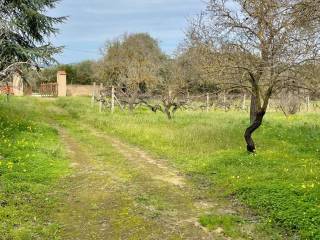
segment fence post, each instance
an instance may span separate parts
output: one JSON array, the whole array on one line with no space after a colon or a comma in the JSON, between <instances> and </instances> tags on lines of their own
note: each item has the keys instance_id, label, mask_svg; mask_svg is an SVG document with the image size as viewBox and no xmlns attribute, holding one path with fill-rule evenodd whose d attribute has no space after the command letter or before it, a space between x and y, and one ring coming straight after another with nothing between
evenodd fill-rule
<instances>
[{"instance_id":1,"label":"fence post","mask_svg":"<svg viewBox=\"0 0 320 240\"><path fill-rule=\"evenodd\" d=\"M307 96L306 98L307 112L309 112L310 108L310 96Z\"/></svg>"},{"instance_id":2,"label":"fence post","mask_svg":"<svg viewBox=\"0 0 320 240\"><path fill-rule=\"evenodd\" d=\"M224 91L223 98L223 102L225 110L225 113L227 111L226 100L226 91Z\"/></svg>"},{"instance_id":3,"label":"fence post","mask_svg":"<svg viewBox=\"0 0 320 240\"><path fill-rule=\"evenodd\" d=\"M172 90L170 88L169 91L169 98L171 102L172 93Z\"/></svg>"},{"instance_id":4,"label":"fence post","mask_svg":"<svg viewBox=\"0 0 320 240\"><path fill-rule=\"evenodd\" d=\"M103 83L101 83L100 86L100 94L99 109L100 114L102 111L103 104L102 99L102 95Z\"/></svg>"},{"instance_id":5,"label":"fence post","mask_svg":"<svg viewBox=\"0 0 320 240\"><path fill-rule=\"evenodd\" d=\"M112 91L111 106L111 113L113 114L114 113L115 105L115 89L113 85L112 87Z\"/></svg>"},{"instance_id":6,"label":"fence post","mask_svg":"<svg viewBox=\"0 0 320 240\"><path fill-rule=\"evenodd\" d=\"M246 94L244 94L243 99L243 101L242 110L246 110Z\"/></svg>"},{"instance_id":7,"label":"fence post","mask_svg":"<svg viewBox=\"0 0 320 240\"><path fill-rule=\"evenodd\" d=\"M10 91L10 87L8 81L6 81L6 102L9 102Z\"/></svg>"},{"instance_id":8,"label":"fence post","mask_svg":"<svg viewBox=\"0 0 320 240\"><path fill-rule=\"evenodd\" d=\"M94 81L93 86L92 96L91 103L92 108L94 106L95 98L95 94L96 84Z\"/></svg>"},{"instance_id":9,"label":"fence post","mask_svg":"<svg viewBox=\"0 0 320 240\"><path fill-rule=\"evenodd\" d=\"M206 108L207 112L209 112L210 102L210 97L209 93L207 93L206 104Z\"/></svg>"}]
</instances>

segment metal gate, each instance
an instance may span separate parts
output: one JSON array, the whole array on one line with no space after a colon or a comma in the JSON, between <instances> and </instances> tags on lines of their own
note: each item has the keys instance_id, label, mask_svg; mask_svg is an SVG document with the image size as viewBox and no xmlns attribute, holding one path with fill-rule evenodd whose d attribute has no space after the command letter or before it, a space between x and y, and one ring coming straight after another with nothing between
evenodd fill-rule
<instances>
[{"instance_id":1,"label":"metal gate","mask_svg":"<svg viewBox=\"0 0 320 240\"><path fill-rule=\"evenodd\" d=\"M58 95L58 84L56 83L41 83L40 86L40 95L43 97L57 97Z\"/></svg>"}]
</instances>

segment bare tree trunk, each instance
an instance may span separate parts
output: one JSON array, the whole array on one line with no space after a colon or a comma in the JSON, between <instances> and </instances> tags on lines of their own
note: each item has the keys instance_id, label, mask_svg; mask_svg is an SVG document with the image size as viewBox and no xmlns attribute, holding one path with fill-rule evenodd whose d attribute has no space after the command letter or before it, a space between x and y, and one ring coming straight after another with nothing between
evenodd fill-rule
<instances>
[{"instance_id":1,"label":"bare tree trunk","mask_svg":"<svg viewBox=\"0 0 320 240\"><path fill-rule=\"evenodd\" d=\"M129 107L129 111L132 112L133 112L135 103L137 98L137 95L139 95L135 93L131 96L130 97L128 103Z\"/></svg>"},{"instance_id":2,"label":"bare tree trunk","mask_svg":"<svg viewBox=\"0 0 320 240\"><path fill-rule=\"evenodd\" d=\"M223 101L225 112L227 112L226 99L226 91L224 91L223 97Z\"/></svg>"},{"instance_id":3,"label":"bare tree trunk","mask_svg":"<svg viewBox=\"0 0 320 240\"><path fill-rule=\"evenodd\" d=\"M250 112L250 124L253 124L257 115L258 111L257 100L255 95L251 95L251 99Z\"/></svg>"},{"instance_id":4,"label":"bare tree trunk","mask_svg":"<svg viewBox=\"0 0 320 240\"><path fill-rule=\"evenodd\" d=\"M257 112L254 117L254 121L251 123L250 127L247 128L244 136L247 144L247 148L248 152L254 153L256 148L255 149L255 144L252 138L252 135L256 129L257 130L261 125L263 120L263 118L266 112L264 111L266 110L262 110L262 111Z\"/></svg>"},{"instance_id":5,"label":"bare tree trunk","mask_svg":"<svg viewBox=\"0 0 320 240\"><path fill-rule=\"evenodd\" d=\"M132 112L133 112L134 108L134 101L131 100L133 99L130 99L129 104L129 111Z\"/></svg>"},{"instance_id":6,"label":"bare tree trunk","mask_svg":"<svg viewBox=\"0 0 320 240\"><path fill-rule=\"evenodd\" d=\"M165 112L169 120L173 119L172 118L171 112L170 111L170 107L165 106L164 108L164 112Z\"/></svg>"},{"instance_id":7,"label":"bare tree trunk","mask_svg":"<svg viewBox=\"0 0 320 240\"><path fill-rule=\"evenodd\" d=\"M138 101L136 100L139 100L139 92L138 92L139 90L137 89L133 91L131 95L130 93L129 102L128 100L129 110L131 112L133 112L135 108Z\"/></svg>"}]
</instances>

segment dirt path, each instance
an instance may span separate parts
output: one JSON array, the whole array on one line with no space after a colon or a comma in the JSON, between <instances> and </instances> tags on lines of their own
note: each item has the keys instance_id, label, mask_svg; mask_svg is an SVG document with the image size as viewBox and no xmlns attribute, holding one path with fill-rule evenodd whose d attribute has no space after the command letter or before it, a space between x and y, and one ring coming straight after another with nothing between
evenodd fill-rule
<instances>
[{"instance_id":1,"label":"dirt path","mask_svg":"<svg viewBox=\"0 0 320 240\"><path fill-rule=\"evenodd\" d=\"M85 125L78 124L76 128L66 130L60 128L60 133L70 156L71 161L72 175L62 181L65 196L56 217L57 221L62 224L61 233L61 239L147 239L163 240L168 239L232 239L226 235L221 227L209 232L198 223L199 216L207 213L230 214L234 213L231 208L222 208L215 202L207 198L191 185L183 175L169 166L166 161L155 158L141 149L129 145L108 136L104 133ZM242 229L244 236L249 236L247 229ZM250 237L242 237L236 239L253 239Z\"/></svg>"}]
</instances>

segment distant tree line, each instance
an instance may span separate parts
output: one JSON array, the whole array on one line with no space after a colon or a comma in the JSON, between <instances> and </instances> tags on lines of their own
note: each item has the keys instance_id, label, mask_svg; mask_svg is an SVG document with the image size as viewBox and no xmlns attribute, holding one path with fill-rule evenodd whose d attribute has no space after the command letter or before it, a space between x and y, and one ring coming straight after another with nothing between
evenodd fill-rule
<instances>
[{"instance_id":1,"label":"distant tree line","mask_svg":"<svg viewBox=\"0 0 320 240\"><path fill-rule=\"evenodd\" d=\"M67 83L70 84L80 84L84 85L99 81L96 77L95 71L94 69L96 65L96 63L97 62L88 60L75 64L67 64L57 65L41 69L42 70L38 71L31 76L33 77L29 77L30 82L31 81L36 81L37 83L42 82L55 82L56 80L56 76L58 71L65 71L67 74Z\"/></svg>"}]
</instances>

